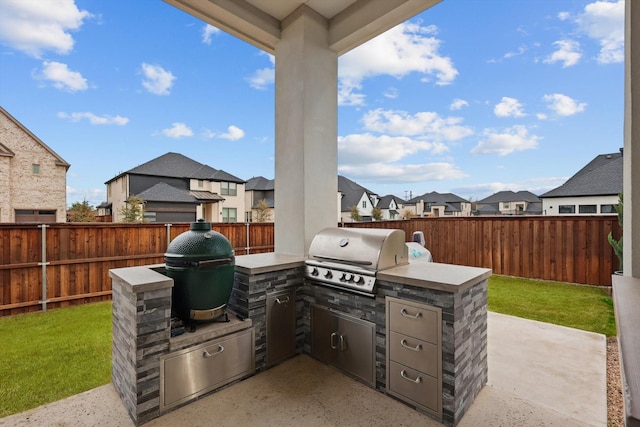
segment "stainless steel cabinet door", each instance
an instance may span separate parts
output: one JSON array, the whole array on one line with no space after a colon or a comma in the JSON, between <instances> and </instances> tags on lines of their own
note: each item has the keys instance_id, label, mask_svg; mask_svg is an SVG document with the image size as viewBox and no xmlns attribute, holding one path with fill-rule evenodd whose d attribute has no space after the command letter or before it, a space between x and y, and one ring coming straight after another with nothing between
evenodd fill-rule
<instances>
[{"instance_id":1,"label":"stainless steel cabinet door","mask_svg":"<svg viewBox=\"0 0 640 427\"><path fill-rule=\"evenodd\" d=\"M267 319L266 323L267 331L267 365L273 365L282 361L295 354L296 350L296 324L295 289L281 291L272 293L267 296Z\"/></svg>"}]
</instances>

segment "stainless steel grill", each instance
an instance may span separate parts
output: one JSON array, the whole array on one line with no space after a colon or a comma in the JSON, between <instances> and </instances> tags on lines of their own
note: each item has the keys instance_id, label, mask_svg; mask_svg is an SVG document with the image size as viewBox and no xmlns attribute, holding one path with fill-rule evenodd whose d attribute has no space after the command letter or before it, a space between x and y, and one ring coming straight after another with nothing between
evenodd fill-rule
<instances>
[{"instance_id":1,"label":"stainless steel grill","mask_svg":"<svg viewBox=\"0 0 640 427\"><path fill-rule=\"evenodd\" d=\"M405 243L405 234L403 230L387 229L364 229L326 228L316 235L312 241L305 269L305 277L315 283L368 296L375 297L376 272L408 263L408 249Z\"/></svg>"}]
</instances>

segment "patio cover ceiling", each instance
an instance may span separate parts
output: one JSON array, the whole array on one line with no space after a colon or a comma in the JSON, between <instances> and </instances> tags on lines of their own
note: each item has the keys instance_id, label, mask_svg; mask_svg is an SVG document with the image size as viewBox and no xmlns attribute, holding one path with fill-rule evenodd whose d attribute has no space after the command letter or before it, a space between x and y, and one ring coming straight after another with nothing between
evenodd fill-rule
<instances>
[{"instance_id":1,"label":"patio cover ceiling","mask_svg":"<svg viewBox=\"0 0 640 427\"><path fill-rule=\"evenodd\" d=\"M280 39L281 31L287 24L287 18L296 16L296 12L302 9L312 10L327 21L330 48L340 55L348 51L440 2L442 0L163 0L168 3L263 50L273 54L277 43Z\"/></svg>"}]
</instances>

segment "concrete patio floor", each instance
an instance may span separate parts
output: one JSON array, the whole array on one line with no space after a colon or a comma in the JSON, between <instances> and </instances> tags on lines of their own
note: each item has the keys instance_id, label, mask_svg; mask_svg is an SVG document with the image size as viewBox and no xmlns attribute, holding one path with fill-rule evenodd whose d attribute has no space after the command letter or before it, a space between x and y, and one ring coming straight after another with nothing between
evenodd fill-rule
<instances>
[{"instance_id":1,"label":"concrete patio floor","mask_svg":"<svg viewBox=\"0 0 640 427\"><path fill-rule=\"evenodd\" d=\"M489 312L488 329L488 345L489 381L458 425L462 427L505 426L607 426L606 381L606 338L602 335ZM442 426L435 421L392 398L367 387L305 355L300 355L270 369L145 424L150 427L199 426L372 426ZM0 426L133 426L111 383L54 403L0 419Z\"/></svg>"}]
</instances>

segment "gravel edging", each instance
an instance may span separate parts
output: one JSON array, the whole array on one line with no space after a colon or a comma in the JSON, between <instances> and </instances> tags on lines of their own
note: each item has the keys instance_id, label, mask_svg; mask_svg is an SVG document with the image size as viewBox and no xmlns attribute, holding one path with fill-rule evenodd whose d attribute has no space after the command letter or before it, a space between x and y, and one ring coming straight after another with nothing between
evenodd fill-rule
<instances>
[{"instance_id":1,"label":"gravel edging","mask_svg":"<svg viewBox=\"0 0 640 427\"><path fill-rule=\"evenodd\" d=\"M607 337L607 347L606 356L607 366L606 370L607 384L607 418L609 427L624 427L624 405L621 381L621 376L618 347L617 337Z\"/></svg>"}]
</instances>

